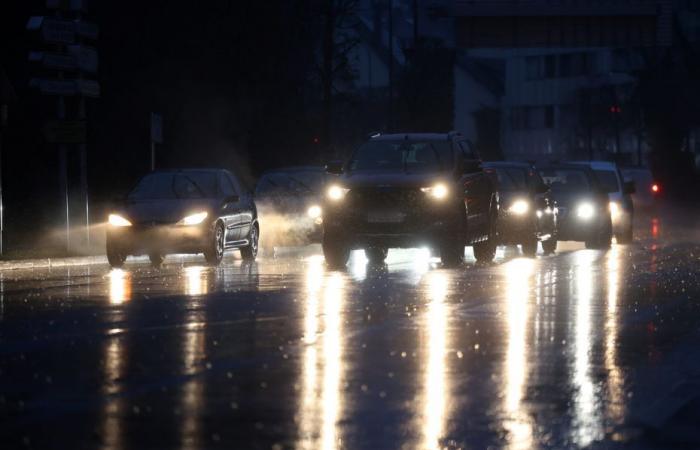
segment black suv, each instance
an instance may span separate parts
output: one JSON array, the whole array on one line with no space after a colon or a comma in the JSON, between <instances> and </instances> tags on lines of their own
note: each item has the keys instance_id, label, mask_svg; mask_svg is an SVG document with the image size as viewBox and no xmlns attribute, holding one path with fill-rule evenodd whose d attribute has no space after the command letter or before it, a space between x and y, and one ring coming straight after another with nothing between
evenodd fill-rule
<instances>
[{"instance_id":1,"label":"black suv","mask_svg":"<svg viewBox=\"0 0 700 450\"><path fill-rule=\"evenodd\" d=\"M498 197L494 184L481 168L481 161L466 139L457 132L439 134L401 134L375 135L356 150L348 161L331 163L327 167L328 173L340 175L327 187L324 203L324 220L323 249L326 261L330 266L341 267L345 265L352 249L363 248L371 263L381 263L386 258L388 247L401 248L426 246L439 252L444 265L458 265L463 259L465 245L472 245L477 261L491 261L496 253L495 229L498 210Z\"/></svg>"}]
</instances>

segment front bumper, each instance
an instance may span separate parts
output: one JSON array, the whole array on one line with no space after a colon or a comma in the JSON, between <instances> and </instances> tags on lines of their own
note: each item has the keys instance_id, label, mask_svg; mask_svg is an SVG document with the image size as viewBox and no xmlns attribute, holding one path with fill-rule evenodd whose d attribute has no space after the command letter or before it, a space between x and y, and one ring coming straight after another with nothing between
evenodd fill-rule
<instances>
[{"instance_id":1,"label":"front bumper","mask_svg":"<svg viewBox=\"0 0 700 450\"><path fill-rule=\"evenodd\" d=\"M525 216L506 213L499 216L497 224L499 243L503 245L514 245L519 244L528 239L537 238L535 218L529 216Z\"/></svg>"},{"instance_id":2,"label":"front bumper","mask_svg":"<svg viewBox=\"0 0 700 450\"><path fill-rule=\"evenodd\" d=\"M107 232L107 246L115 248L126 254L142 254L154 252L161 253L200 253L212 239L212 231L208 225L196 226L155 225L149 226L139 226L126 227L110 227Z\"/></svg>"}]
</instances>

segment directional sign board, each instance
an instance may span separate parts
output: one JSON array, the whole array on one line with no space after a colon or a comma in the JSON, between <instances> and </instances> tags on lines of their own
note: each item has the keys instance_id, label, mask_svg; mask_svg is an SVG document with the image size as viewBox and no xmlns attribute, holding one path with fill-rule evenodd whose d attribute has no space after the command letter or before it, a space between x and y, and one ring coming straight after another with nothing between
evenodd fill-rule
<instances>
[{"instance_id":1,"label":"directional sign board","mask_svg":"<svg viewBox=\"0 0 700 450\"><path fill-rule=\"evenodd\" d=\"M30 87L38 87L43 95L71 96L80 95L96 98L99 97L101 92L99 83L93 80L77 79L70 80L50 79L40 79L34 78L29 81Z\"/></svg>"},{"instance_id":2,"label":"directional sign board","mask_svg":"<svg viewBox=\"0 0 700 450\"><path fill-rule=\"evenodd\" d=\"M69 45L67 48L70 55L72 55L78 68L83 71L92 73L96 73L98 69L98 54L95 48L79 45Z\"/></svg>"},{"instance_id":3,"label":"directional sign board","mask_svg":"<svg viewBox=\"0 0 700 450\"><path fill-rule=\"evenodd\" d=\"M74 21L50 17L36 16L32 16L28 22L26 28L31 31L40 30L43 42L62 44L74 44L76 40L76 35L88 39L93 40L97 39L99 32L99 27L93 23L82 21Z\"/></svg>"},{"instance_id":4,"label":"directional sign board","mask_svg":"<svg viewBox=\"0 0 700 450\"><path fill-rule=\"evenodd\" d=\"M85 143L86 139L86 123L83 121L59 120L53 120L46 122L42 130L45 138L48 143L70 144L78 144Z\"/></svg>"}]
</instances>

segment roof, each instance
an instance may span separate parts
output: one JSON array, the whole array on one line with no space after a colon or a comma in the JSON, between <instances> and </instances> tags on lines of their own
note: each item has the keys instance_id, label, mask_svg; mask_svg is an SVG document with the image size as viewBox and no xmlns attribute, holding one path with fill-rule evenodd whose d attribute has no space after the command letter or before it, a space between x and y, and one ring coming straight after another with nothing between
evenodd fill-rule
<instances>
[{"instance_id":1,"label":"roof","mask_svg":"<svg viewBox=\"0 0 700 450\"><path fill-rule=\"evenodd\" d=\"M499 168L497 167L512 168L518 168L529 169L533 167L533 165L529 163L524 162L510 161L485 161L481 164L486 167Z\"/></svg>"},{"instance_id":2,"label":"roof","mask_svg":"<svg viewBox=\"0 0 700 450\"><path fill-rule=\"evenodd\" d=\"M595 160L597 161L568 161L567 163L578 165L584 165L589 167L595 170L614 170L617 168L617 164L615 162L607 161Z\"/></svg>"},{"instance_id":3,"label":"roof","mask_svg":"<svg viewBox=\"0 0 700 450\"><path fill-rule=\"evenodd\" d=\"M263 174L275 173L284 172L298 172L302 171L306 172L310 171L314 171L325 172L324 168L320 166L290 166L286 167L283 167L266 170Z\"/></svg>"},{"instance_id":4,"label":"roof","mask_svg":"<svg viewBox=\"0 0 700 450\"><path fill-rule=\"evenodd\" d=\"M404 133L382 134L376 135L370 138L372 140L386 141L407 140L448 140L454 135L459 133L451 132L449 133Z\"/></svg>"}]
</instances>

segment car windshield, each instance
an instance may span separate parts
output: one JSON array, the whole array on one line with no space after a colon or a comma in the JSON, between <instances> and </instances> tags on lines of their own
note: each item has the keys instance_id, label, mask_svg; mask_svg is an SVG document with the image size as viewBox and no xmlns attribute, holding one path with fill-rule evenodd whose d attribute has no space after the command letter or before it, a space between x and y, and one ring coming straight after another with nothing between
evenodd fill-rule
<instances>
[{"instance_id":1,"label":"car windshield","mask_svg":"<svg viewBox=\"0 0 700 450\"><path fill-rule=\"evenodd\" d=\"M322 188L324 180L324 175L322 171L306 171L272 172L263 175L259 181L256 188L256 195L261 196L273 194L305 194L319 192Z\"/></svg>"},{"instance_id":2,"label":"car windshield","mask_svg":"<svg viewBox=\"0 0 700 450\"><path fill-rule=\"evenodd\" d=\"M599 182L603 189L607 192L617 192L621 191L617 175L615 171L607 170L595 170L596 177L597 177Z\"/></svg>"},{"instance_id":3,"label":"car windshield","mask_svg":"<svg viewBox=\"0 0 700 450\"><path fill-rule=\"evenodd\" d=\"M448 170L452 165L453 157L450 142L446 141L420 141L399 140L395 141L369 141L356 150L349 164L350 171L372 170L385 171L430 172Z\"/></svg>"},{"instance_id":4,"label":"car windshield","mask_svg":"<svg viewBox=\"0 0 700 450\"><path fill-rule=\"evenodd\" d=\"M217 191L216 174L212 172L196 171L189 172L167 172L150 174L143 177L127 197L131 200L173 199L192 198L212 198L216 196Z\"/></svg>"},{"instance_id":5,"label":"car windshield","mask_svg":"<svg viewBox=\"0 0 700 450\"><path fill-rule=\"evenodd\" d=\"M502 191L519 191L527 189L527 172L525 169L513 168L495 168L499 189Z\"/></svg>"},{"instance_id":6,"label":"car windshield","mask_svg":"<svg viewBox=\"0 0 700 450\"><path fill-rule=\"evenodd\" d=\"M583 170L571 169L544 169L540 171L540 173L545 183L549 185L553 192L566 192L587 191L591 191L591 184L586 172Z\"/></svg>"}]
</instances>

